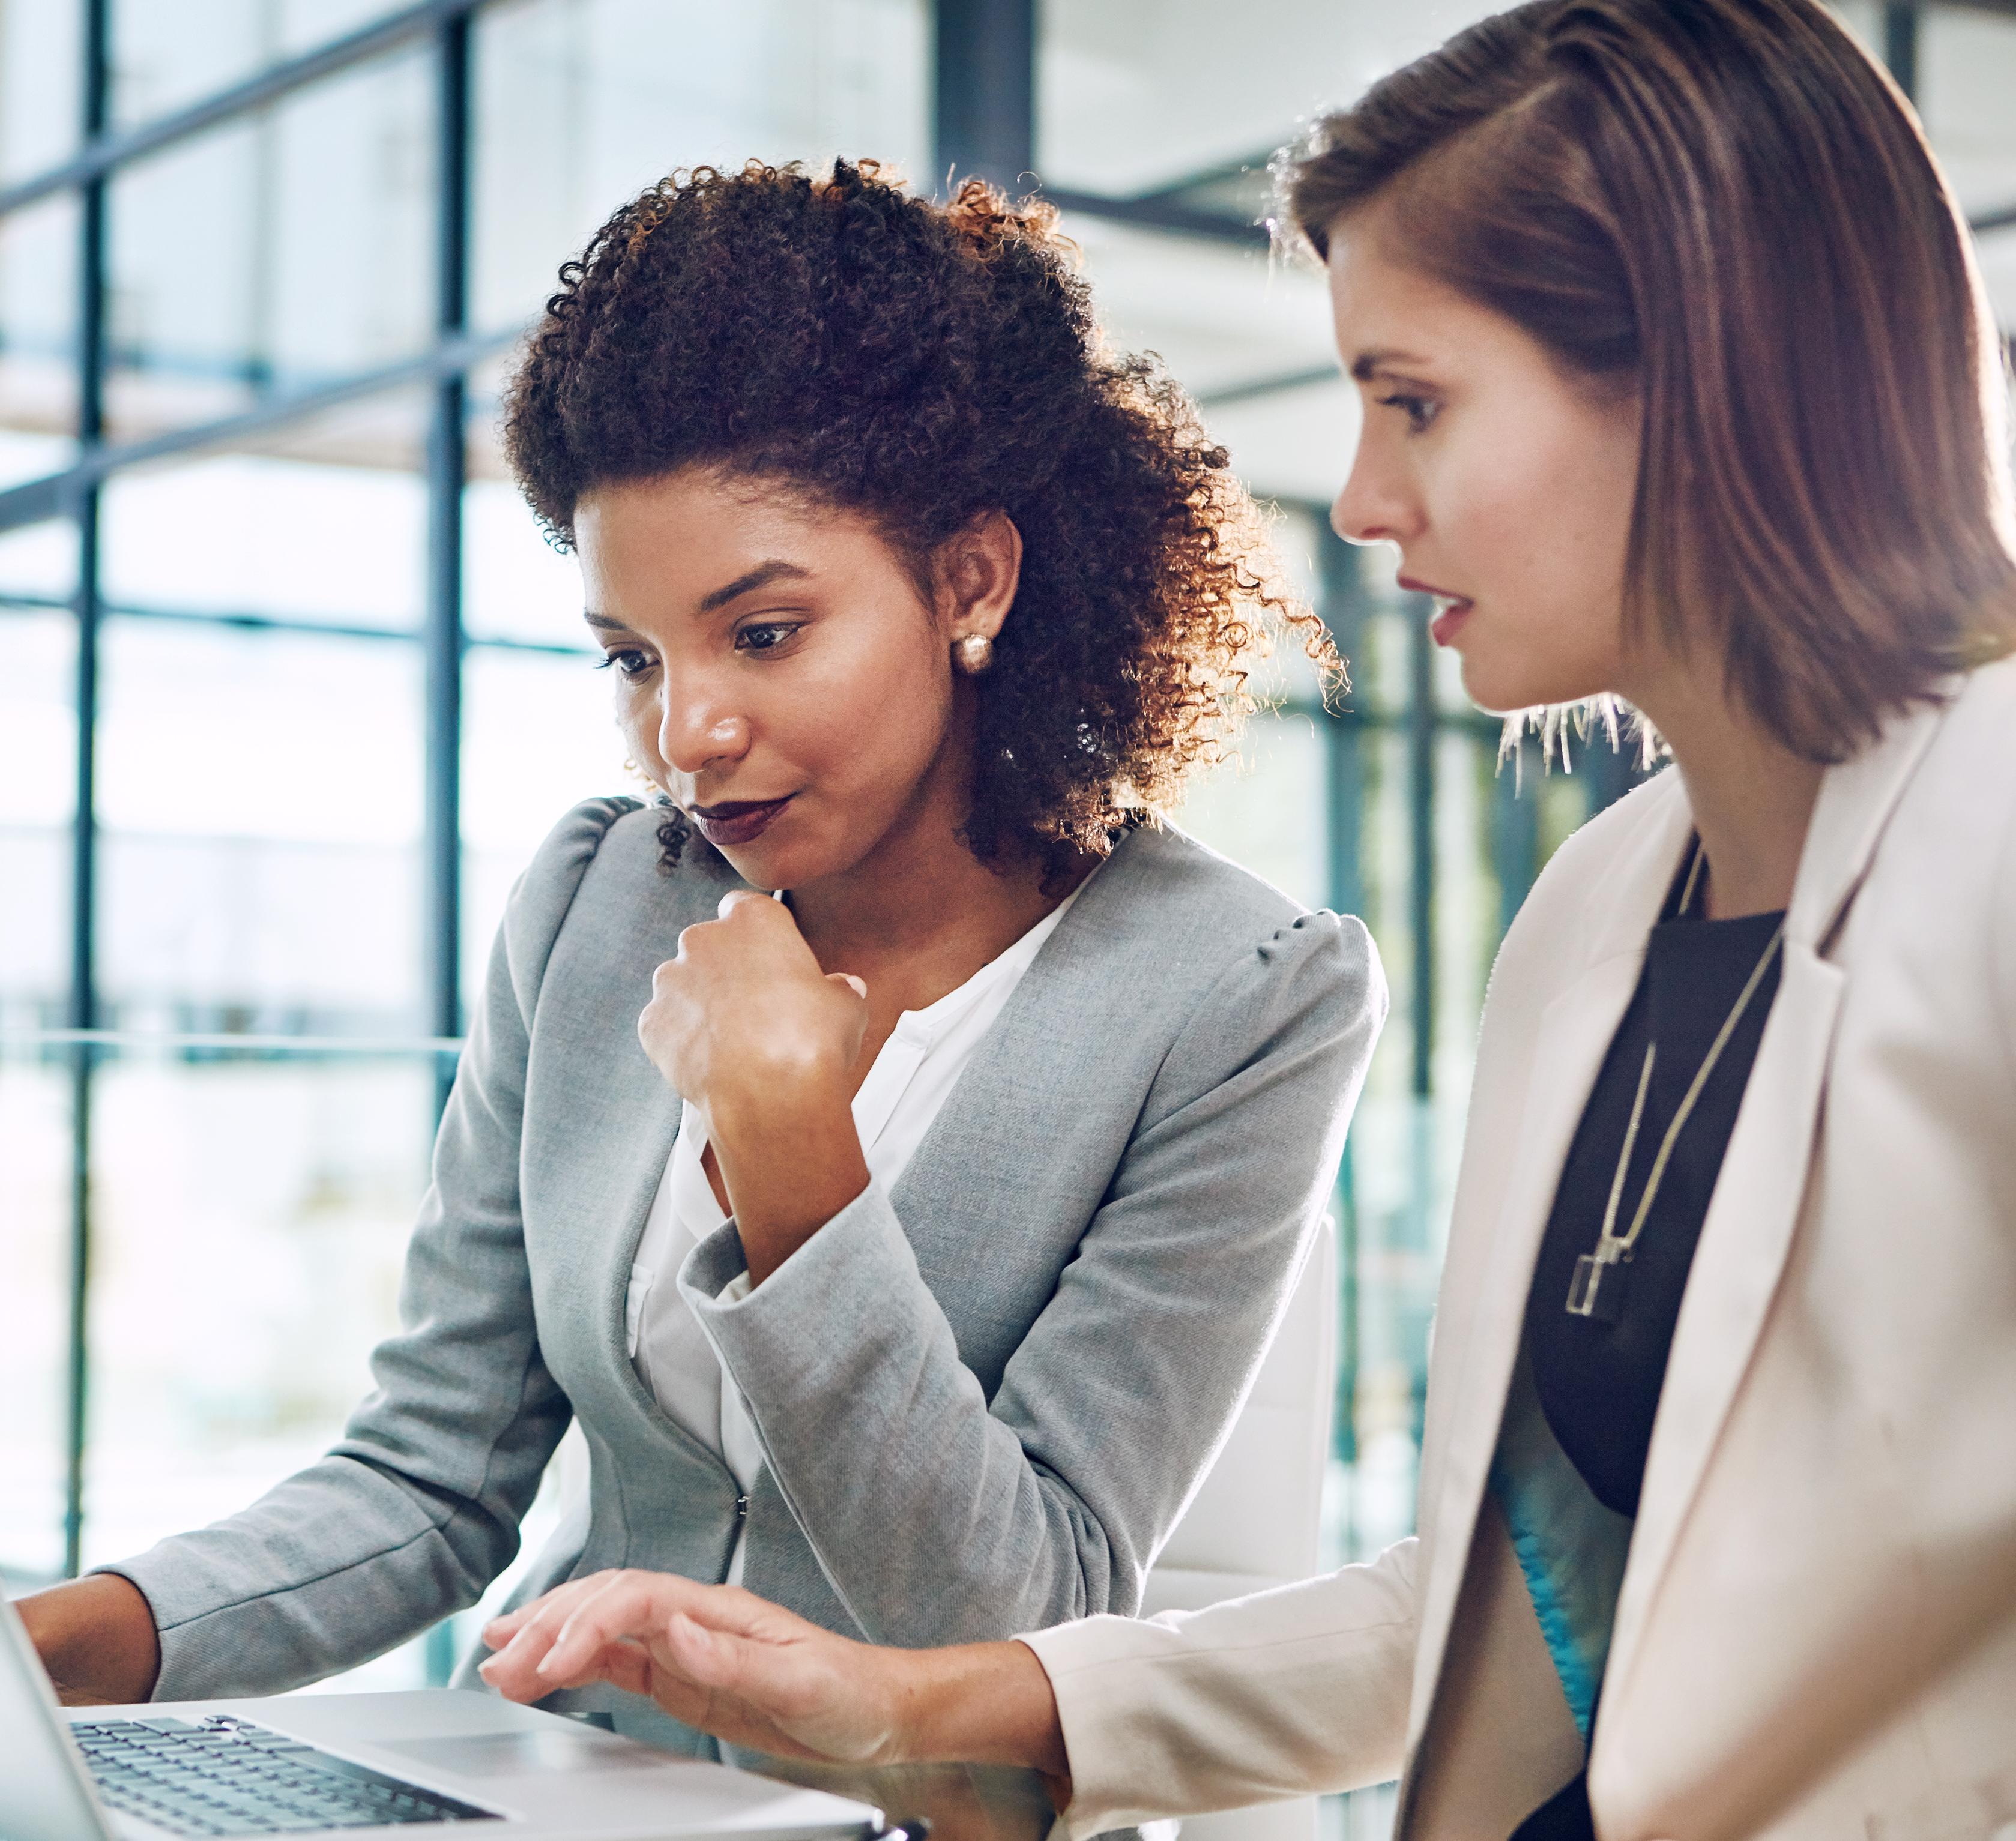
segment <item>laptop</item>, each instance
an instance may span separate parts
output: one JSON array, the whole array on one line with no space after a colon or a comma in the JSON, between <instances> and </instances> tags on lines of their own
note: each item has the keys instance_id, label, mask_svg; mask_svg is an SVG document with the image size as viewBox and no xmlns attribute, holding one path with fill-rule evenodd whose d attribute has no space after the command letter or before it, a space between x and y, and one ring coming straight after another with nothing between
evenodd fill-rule
<instances>
[{"instance_id":1,"label":"laptop","mask_svg":"<svg viewBox=\"0 0 2016 1841\"><path fill-rule=\"evenodd\" d=\"M765 1841L866 1841L892 1833L874 1807L714 1764L680 1759L589 1725L476 1692L438 1690L62 1708L14 1609L0 1595L0 1841L166 1841L166 1838L314 1835L341 1829L346 1841L676 1841L726 1836Z\"/></svg>"}]
</instances>

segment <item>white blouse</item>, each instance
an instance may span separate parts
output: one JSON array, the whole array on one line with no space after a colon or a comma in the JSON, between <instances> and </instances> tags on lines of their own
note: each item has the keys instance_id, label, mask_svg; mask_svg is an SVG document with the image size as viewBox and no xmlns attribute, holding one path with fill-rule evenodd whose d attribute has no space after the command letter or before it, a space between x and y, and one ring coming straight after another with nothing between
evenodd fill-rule
<instances>
[{"instance_id":1,"label":"white blouse","mask_svg":"<svg viewBox=\"0 0 2016 1841\"><path fill-rule=\"evenodd\" d=\"M747 1498L764 1465L761 1447L746 1404L676 1285L675 1273L693 1247L725 1221L704 1169L706 1129L694 1107L683 1102L680 1127L631 1268L626 1301L628 1353L640 1379L668 1417L722 1457ZM867 1167L885 1193L892 1189L1009 997L1085 885L1082 884L1057 908L953 991L923 1009L902 1012L852 1101L852 1112ZM744 1534L739 1530L727 1577L739 1584L743 1563ZM733 1299L747 1294L746 1273L723 1294Z\"/></svg>"}]
</instances>

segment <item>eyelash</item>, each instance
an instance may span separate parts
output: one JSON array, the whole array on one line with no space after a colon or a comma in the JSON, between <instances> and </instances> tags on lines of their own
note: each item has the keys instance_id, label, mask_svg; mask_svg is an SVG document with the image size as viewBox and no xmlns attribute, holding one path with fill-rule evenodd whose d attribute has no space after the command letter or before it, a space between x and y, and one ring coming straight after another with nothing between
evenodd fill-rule
<instances>
[{"instance_id":1,"label":"eyelash","mask_svg":"<svg viewBox=\"0 0 2016 1841\"><path fill-rule=\"evenodd\" d=\"M734 641L736 649L760 654L776 650L800 629L800 623L779 621L760 621L736 631ZM776 634L781 635L766 645L743 645L751 635L762 633Z\"/></svg>"},{"instance_id":2,"label":"eyelash","mask_svg":"<svg viewBox=\"0 0 2016 1841\"><path fill-rule=\"evenodd\" d=\"M801 628L798 623L772 621L755 623L737 631L733 639L736 649L759 655L776 650ZM647 674L654 662L637 649L622 649L605 653L594 662L595 670L616 669L625 680L635 682ZM751 635L768 633L781 635L766 645L744 644Z\"/></svg>"},{"instance_id":3,"label":"eyelash","mask_svg":"<svg viewBox=\"0 0 2016 1841\"><path fill-rule=\"evenodd\" d=\"M650 668L651 662L643 653L634 649L625 649L606 653L594 662L594 669L603 671L615 667L624 679L633 681L642 677ZM622 662L629 660L642 661L634 667Z\"/></svg>"},{"instance_id":4,"label":"eyelash","mask_svg":"<svg viewBox=\"0 0 2016 1841\"><path fill-rule=\"evenodd\" d=\"M1431 425L1441 406L1422 395L1397 392L1376 399L1381 405L1399 408L1406 416L1411 433L1423 433Z\"/></svg>"}]
</instances>

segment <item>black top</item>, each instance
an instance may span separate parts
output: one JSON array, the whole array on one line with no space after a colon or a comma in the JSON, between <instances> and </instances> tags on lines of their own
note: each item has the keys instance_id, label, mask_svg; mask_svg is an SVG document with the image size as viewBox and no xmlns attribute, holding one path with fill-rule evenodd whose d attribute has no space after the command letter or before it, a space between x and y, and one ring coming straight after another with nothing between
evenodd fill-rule
<instances>
[{"instance_id":1,"label":"black top","mask_svg":"<svg viewBox=\"0 0 2016 1841\"><path fill-rule=\"evenodd\" d=\"M1650 1044L1658 1047L1633 1150L1618 1199L1615 1232L1625 1234L1640 1204L1661 1144L1689 1088L1784 917L1775 913L1715 922L1697 918L1698 901L1681 915L1692 853L1649 940L1643 973L1600 1069L1564 1163L1528 1299L1524 1331L1540 1401L1550 1429L1595 1496L1613 1511L1635 1517L1671 1342L1697 1241L1779 982L1782 952L1774 953L1678 1136L1631 1258L1600 1275L1595 1315L1572 1315L1567 1306L1579 1260L1596 1250ZM1512 1841L1594 1841L1583 1774L1521 1823Z\"/></svg>"},{"instance_id":2,"label":"black top","mask_svg":"<svg viewBox=\"0 0 2016 1841\"><path fill-rule=\"evenodd\" d=\"M1540 1402L1555 1436L1598 1499L1616 1512L1635 1516L1667 1357L1694 1250L1778 983L1781 954L1775 953L1679 1134L1632 1257L1600 1275L1596 1315L1572 1315L1566 1307L1579 1258L1595 1252L1650 1043L1658 1048L1615 1223L1622 1235L1638 1209L1661 1144L1693 1081L1784 919L1776 913L1721 921L1674 917L1686 880L1683 874L1651 935L1640 983L1608 1050L1565 1161L1527 1303L1525 1333Z\"/></svg>"}]
</instances>

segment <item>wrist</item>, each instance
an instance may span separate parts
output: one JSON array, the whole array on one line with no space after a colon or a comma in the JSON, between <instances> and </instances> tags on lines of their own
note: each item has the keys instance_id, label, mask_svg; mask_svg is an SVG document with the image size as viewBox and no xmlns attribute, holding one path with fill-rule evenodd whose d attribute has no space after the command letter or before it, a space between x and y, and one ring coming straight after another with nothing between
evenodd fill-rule
<instances>
[{"instance_id":1,"label":"wrist","mask_svg":"<svg viewBox=\"0 0 2016 1841\"><path fill-rule=\"evenodd\" d=\"M68 1704L141 1703L150 1699L158 1678L160 1659L158 1635L151 1606L139 1589L119 1574L92 1574L20 1600L15 1607L62 1700Z\"/></svg>"},{"instance_id":2,"label":"wrist","mask_svg":"<svg viewBox=\"0 0 2016 1841\"><path fill-rule=\"evenodd\" d=\"M761 1155L805 1139L824 1141L842 1131L851 1138L854 1133L850 1091L845 1082L819 1067L801 1066L766 1070L761 1076L718 1083L707 1095L704 1108L710 1139L721 1156L741 1152Z\"/></svg>"},{"instance_id":3,"label":"wrist","mask_svg":"<svg viewBox=\"0 0 2016 1841\"><path fill-rule=\"evenodd\" d=\"M859 1197L869 1185L869 1176L846 1091L802 1089L744 1104L733 1100L717 1110L711 1102L707 1119L710 1137L753 1285L758 1287L829 1221Z\"/></svg>"},{"instance_id":4,"label":"wrist","mask_svg":"<svg viewBox=\"0 0 2016 1841\"><path fill-rule=\"evenodd\" d=\"M1012 1640L921 1651L883 1650L876 1653L898 1669L891 1724L898 1760L1008 1765L1035 1770L1053 1780L1067 1779L1068 1767L1055 1697L1040 1660L1027 1645Z\"/></svg>"}]
</instances>

